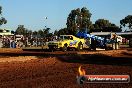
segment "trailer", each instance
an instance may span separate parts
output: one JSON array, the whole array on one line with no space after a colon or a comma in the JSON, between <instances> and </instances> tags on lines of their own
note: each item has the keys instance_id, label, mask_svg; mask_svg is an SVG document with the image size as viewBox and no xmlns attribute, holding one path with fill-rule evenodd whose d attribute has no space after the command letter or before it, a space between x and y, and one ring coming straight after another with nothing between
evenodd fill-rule
<instances>
[{"instance_id":1,"label":"trailer","mask_svg":"<svg viewBox=\"0 0 132 88\"><path fill-rule=\"evenodd\" d=\"M118 42L121 42L122 39L118 39L122 37L121 36L117 36L116 33L110 33L106 35L103 37L98 36L86 33L88 32L84 30L86 30L87 29L80 31L79 31L76 36L80 38L84 38L85 40L86 41L91 41L89 42L90 43L86 42L84 46L87 46L91 49L96 50L96 48L100 48L108 50L109 49L119 49L119 47L120 43Z\"/></svg>"},{"instance_id":2,"label":"trailer","mask_svg":"<svg viewBox=\"0 0 132 88\"><path fill-rule=\"evenodd\" d=\"M114 33L119 36L126 38L128 41L129 39L129 47L132 47L132 32L94 32L89 34L99 36L104 36Z\"/></svg>"}]
</instances>

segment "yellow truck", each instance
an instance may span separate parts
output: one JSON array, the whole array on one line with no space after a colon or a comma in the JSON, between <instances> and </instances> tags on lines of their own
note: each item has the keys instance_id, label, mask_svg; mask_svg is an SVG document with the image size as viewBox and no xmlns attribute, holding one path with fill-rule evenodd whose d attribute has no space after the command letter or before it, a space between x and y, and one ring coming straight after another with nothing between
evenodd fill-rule
<instances>
[{"instance_id":1,"label":"yellow truck","mask_svg":"<svg viewBox=\"0 0 132 88\"><path fill-rule=\"evenodd\" d=\"M69 49L73 49L76 50L74 49L81 50L83 49L83 46L85 42L85 40L83 39L78 38L72 35L60 35L59 39L56 41L50 41L48 44L49 50L52 51L59 49L63 51L67 51Z\"/></svg>"}]
</instances>

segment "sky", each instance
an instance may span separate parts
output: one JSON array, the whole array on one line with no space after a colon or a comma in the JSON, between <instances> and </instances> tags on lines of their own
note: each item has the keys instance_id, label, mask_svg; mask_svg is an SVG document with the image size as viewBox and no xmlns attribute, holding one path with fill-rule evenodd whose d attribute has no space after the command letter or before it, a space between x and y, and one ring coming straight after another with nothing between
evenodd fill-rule
<instances>
[{"instance_id":1,"label":"sky","mask_svg":"<svg viewBox=\"0 0 132 88\"><path fill-rule=\"evenodd\" d=\"M93 24L98 19L106 19L115 24L119 26L120 24L120 20L127 16L128 15L132 15L132 0L0 0L0 7L1 5L3 9L2 12L2 16L6 18L8 22L8 23L1 26L0 27L3 28L8 28L12 30L16 30L19 24L20 25L24 25L25 27L26 28L30 30L37 30L45 28L45 26L51 28L51 32L52 32L57 29L58 30L67 26L66 25L67 18L71 10L79 8L86 7L92 14L91 20ZM47 19L44 18L47 17Z\"/></svg>"}]
</instances>

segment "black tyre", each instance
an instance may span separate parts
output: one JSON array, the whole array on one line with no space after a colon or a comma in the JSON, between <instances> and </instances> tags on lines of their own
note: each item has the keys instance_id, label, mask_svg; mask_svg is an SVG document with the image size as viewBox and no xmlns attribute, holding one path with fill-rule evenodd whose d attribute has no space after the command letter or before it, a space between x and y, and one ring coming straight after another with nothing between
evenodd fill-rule
<instances>
[{"instance_id":1,"label":"black tyre","mask_svg":"<svg viewBox=\"0 0 132 88\"><path fill-rule=\"evenodd\" d=\"M91 49L95 50L96 52L96 47L97 43L96 38L95 40L91 40Z\"/></svg>"},{"instance_id":2,"label":"black tyre","mask_svg":"<svg viewBox=\"0 0 132 88\"><path fill-rule=\"evenodd\" d=\"M65 52L67 51L67 44L66 44L62 47L62 51Z\"/></svg>"},{"instance_id":3,"label":"black tyre","mask_svg":"<svg viewBox=\"0 0 132 88\"><path fill-rule=\"evenodd\" d=\"M130 38L129 42L129 46L132 47L132 38Z\"/></svg>"},{"instance_id":4,"label":"black tyre","mask_svg":"<svg viewBox=\"0 0 132 88\"><path fill-rule=\"evenodd\" d=\"M76 51L76 49L74 48L72 48L72 51Z\"/></svg>"},{"instance_id":5,"label":"black tyre","mask_svg":"<svg viewBox=\"0 0 132 88\"><path fill-rule=\"evenodd\" d=\"M79 51L83 50L83 44L81 42L79 43L78 44L77 50Z\"/></svg>"},{"instance_id":6,"label":"black tyre","mask_svg":"<svg viewBox=\"0 0 132 88\"><path fill-rule=\"evenodd\" d=\"M49 50L50 52L54 52L55 50L53 47L49 47Z\"/></svg>"}]
</instances>

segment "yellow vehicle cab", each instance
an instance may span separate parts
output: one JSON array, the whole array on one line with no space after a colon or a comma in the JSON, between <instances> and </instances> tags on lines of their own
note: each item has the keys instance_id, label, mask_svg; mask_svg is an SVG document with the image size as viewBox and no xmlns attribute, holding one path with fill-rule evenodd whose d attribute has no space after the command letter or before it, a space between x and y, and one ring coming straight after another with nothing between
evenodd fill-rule
<instances>
[{"instance_id":1,"label":"yellow vehicle cab","mask_svg":"<svg viewBox=\"0 0 132 88\"><path fill-rule=\"evenodd\" d=\"M84 39L81 39L76 37L72 35L60 35L59 39L56 41L50 41L48 44L49 50L54 50L61 49L63 51L67 51L69 49L73 49L82 50L83 49Z\"/></svg>"}]
</instances>

